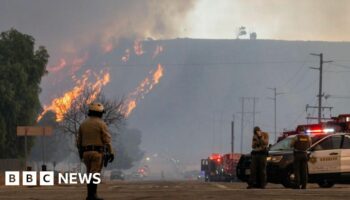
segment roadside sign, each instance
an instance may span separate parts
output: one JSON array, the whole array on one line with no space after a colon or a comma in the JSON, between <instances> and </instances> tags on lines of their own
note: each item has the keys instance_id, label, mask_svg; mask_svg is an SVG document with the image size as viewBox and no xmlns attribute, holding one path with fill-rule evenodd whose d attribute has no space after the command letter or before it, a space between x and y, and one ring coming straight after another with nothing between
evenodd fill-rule
<instances>
[{"instance_id":1,"label":"roadside sign","mask_svg":"<svg viewBox=\"0 0 350 200\"><path fill-rule=\"evenodd\" d=\"M24 139L25 145L24 149L25 157L25 164L27 169L31 168L28 166L27 165L28 151L27 137L30 136L45 136L40 138L42 138L42 148L43 166L43 171L46 170L45 159L45 142L44 137L47 136L51 136L53 131L51 126L17 126L17 136L23 136L26 138Z\"/></svg>"},{"instance_id":2,"label":"roadside sign","mask_svg":"<svg viewBox=\"0 0 350 200\"><path fill-rule=\"evenodd\" d=\"M51 136L53 131L52 127L48 126L17 126L17 136Z\"/></svg>"}]
</instances>

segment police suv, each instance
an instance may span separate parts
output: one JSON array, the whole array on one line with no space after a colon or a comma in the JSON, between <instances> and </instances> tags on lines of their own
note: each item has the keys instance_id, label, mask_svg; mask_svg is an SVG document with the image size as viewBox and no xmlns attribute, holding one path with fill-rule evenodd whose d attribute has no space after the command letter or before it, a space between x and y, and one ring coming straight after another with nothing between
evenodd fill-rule
<instances>
[{"instance_id":1,"label":"police suv","mask_svg":"<svg viewBox=\"0 0 350 200\"><path fill-rule=\"evenodd\" d=\"M328 134L320 133L318 134L311 134L312 142L312 146L307 150L309 155L308 170L309 177L308 182L313 183L318 183L319 186L324 188L331 187L337 183L350 183L350 133L334 133ZM280 183L286 187L292 187L294 178L293 169L293 150L290 145L295 134L284 139L270 147L267 159L267 181L273 183ZM249 179L251 158L250 155L242 155L237 167L237 177L241 180L246 182Z\"/></svg>"}]
</instances>

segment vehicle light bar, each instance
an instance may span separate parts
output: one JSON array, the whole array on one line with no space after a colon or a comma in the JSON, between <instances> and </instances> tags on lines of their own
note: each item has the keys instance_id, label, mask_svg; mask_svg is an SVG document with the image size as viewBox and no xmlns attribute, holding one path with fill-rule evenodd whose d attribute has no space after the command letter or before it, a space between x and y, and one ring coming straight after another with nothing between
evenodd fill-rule
<instances>
[{"instance_id":1,"label":"vehicle light bar","mask_svg":"<svg viewBox=\"0 0 350 200\"><path fill-rule=\"evenodd\" d=\"M334 129L332 128L326 128L324 129L319 129L309 130L311 129L306 130L306 134L309 134L307 135L315 133L317 134L320 133L327 133L325 134L329 133L333 133L334 131Z\"/></svg>"}]
</instances>

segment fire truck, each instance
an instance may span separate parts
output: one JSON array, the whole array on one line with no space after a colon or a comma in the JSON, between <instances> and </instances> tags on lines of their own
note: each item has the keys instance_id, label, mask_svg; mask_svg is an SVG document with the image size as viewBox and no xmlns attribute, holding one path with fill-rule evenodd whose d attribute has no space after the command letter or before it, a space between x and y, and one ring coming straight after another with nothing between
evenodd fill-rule
<instances>
[{"instance_id":1,"label":"fire truck","mask_svg":"<svg viewBox=\"0 0 350 200\"><path fill-rule=\"evenodd\" d=\"M235 181L236 179L236 167L240 157L240 154L236 154L232 153L221 155L222 154L213 153L211 156L206 159L202 159L201 162L201 171L203 172L205 179L205 181L223 181L228 182Z\"/></svg>"},{"instance_id":2,"label":"fire truck","mask_svg":"<svg viewBox=\"0 0 350 200\"><path fill-rule=\"evenodd\" d=\"M282 135L278 138L278 142L279 141L291 135L301 134L310 133L322 133L343 132L350 132L350 114L341 114L336 117L332 117L330 121L319 123L321 124L310 124L298 125L295 130L289 131L284 131Z\"/></svg>"}]
</instances>

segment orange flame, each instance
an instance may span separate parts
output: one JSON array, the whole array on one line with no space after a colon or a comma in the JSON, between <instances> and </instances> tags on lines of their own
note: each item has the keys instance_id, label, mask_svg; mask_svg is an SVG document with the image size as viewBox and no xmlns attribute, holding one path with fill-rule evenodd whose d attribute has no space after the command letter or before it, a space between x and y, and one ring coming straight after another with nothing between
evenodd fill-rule
<instances>
[{"instance_id":1,"label":"orange flame","mask_svg":"<svg viewBox=\"0 0 350 200\"><path fill-rule=\"evenodd\" d=\"M63 69L68 66L72 67L70 69L71 74L73 74L80 69L82 65L84 65L87 60L89 56L86 52L85 54L81 56L77 56L69 58L62 58L60 59L58 64L50 67L48 69L49 72L53 72L54 73L59 71Z\"/></svg>"},{"instance_id":2,"label":"orange flame","mask_svg":"<svg viewBox=\"0 0 350 200\"><path fill-rule=\"evenodd\" d=\"M153 72L151 70L150 75L151 73L150 77L146 77L135 90L134 92L130 93L127 99L126 100L125 106L122 107L121 112L126 117L128 117L131 113L137 106L137 102L139 99L143 99L145 95L149 93L153 88L154 86L158 84L163 75L164 71L164 70L161 64L158 64L157 69L157 70Z\"/></svg>"},{"instance_id":3,"label":"orange flame","mask_svg":"<svg viewBox=\"0 0 350 200\"><path fill-rule=\"evenodd\" d=\"M53 99L50 105L44 107L44 111L37 117L37 122L41 120L44 115L49 111L55 112L56 116L56 121L59 122L64 119L64 114L69 111L75 99L82 95L86 87L87 88L91 88L92 92L90 96L88 97L87 102L89 103L95 100L97 96L100 92L103 86L110 82L110 75L108 71L100 70L100 74L92 73L91 70L87 70L79 80L74 76L72 77L76 84L74 88L70 90L65 93L60 97ZM89 83L89 79L92 75L96 80L94 83L90 82Z\"/></svg>"},{"instance_id":4,"label":"orange flame","mask_svg":"<svg viewBox=\"0 0 350 200\"><path fill-rule=\"evenodd\" d=\"M134 43L134 50L135 54L139 56L144 54L143 48L142 44L140 40L135 40Z\"/></svg>"}]
</instances>

